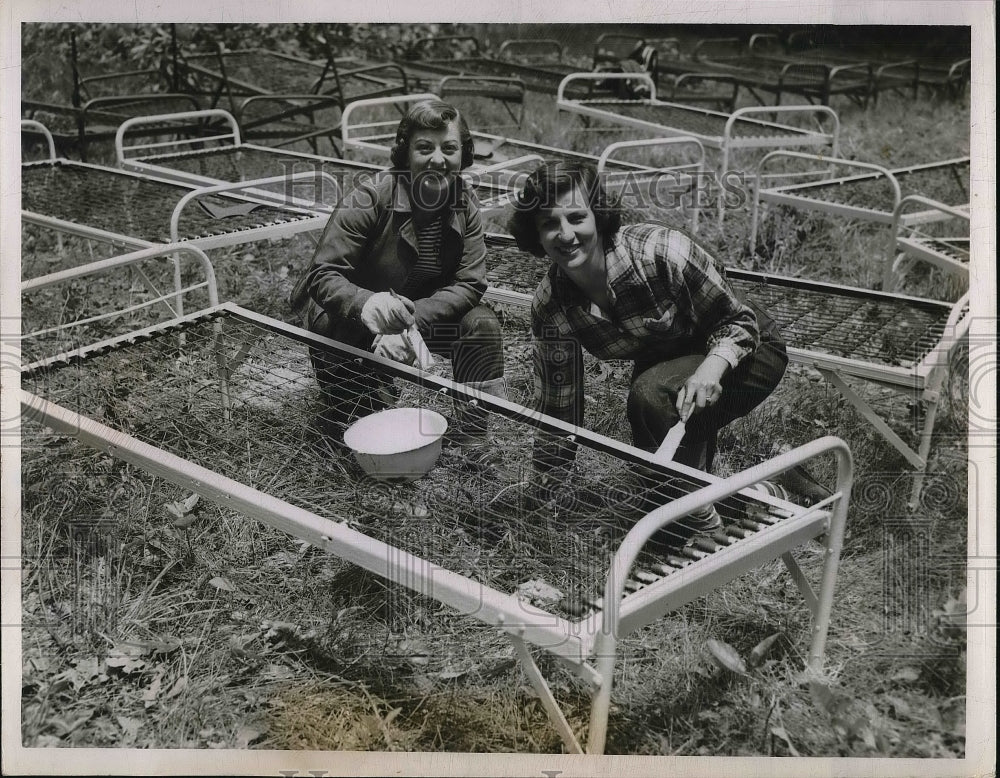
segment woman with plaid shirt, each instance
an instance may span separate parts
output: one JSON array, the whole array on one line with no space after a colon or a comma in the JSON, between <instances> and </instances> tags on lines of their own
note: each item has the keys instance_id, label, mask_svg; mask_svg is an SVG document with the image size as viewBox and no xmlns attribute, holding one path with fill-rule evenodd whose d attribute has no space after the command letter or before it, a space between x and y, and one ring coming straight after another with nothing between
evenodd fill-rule
<instances>
[{"instance_id":1,"label":"woman with plaid shirt","mask_svg":"<svg viewBox=\"0 0 1000 778\"><path fill-rule=\"evenodd\" d=\"M687 429L673 460L707 472L711 470L718 429L751 411L775 389L788 363L784 343L770 319L738 299L716 267L713 257L683 230L647 223L622 226L621 209L607 197L594 166L547 163L531 174L519 196L510 226L520 248L553 262L535 292L532 304L532 328L535 344L535 399L539 411L580 427L584 419L583 348L598 358L635 361L626 408L635 446L654 453L670 429L683 418ZM575 453L571 442L539 435L534 454L535 469L543 474L572 461ZM722 523L714 508L686 520L692 530L711 531Z\"/></svg>"}]
</instances>

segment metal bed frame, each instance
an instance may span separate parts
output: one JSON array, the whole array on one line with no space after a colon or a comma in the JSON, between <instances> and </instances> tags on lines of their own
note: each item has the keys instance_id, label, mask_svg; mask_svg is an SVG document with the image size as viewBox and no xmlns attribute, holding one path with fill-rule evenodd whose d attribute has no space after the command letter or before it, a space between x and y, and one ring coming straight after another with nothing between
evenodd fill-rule
<instances>
[{"instance_id":1,"label":"metal bed frame","mask_svg":"<svg viewBox=\"0 0 1000 778\"><path fill-rule=\"evenodd\" d=\"M892 226L894 234L897 226L904 227L949 218L946 213L934 207L906 213L896 213L901 200L912 194L927 194L932 191L940 202L948 201L952 207L966 205L969 201L969 175L972 159L964 157L892 169L880 165L793 151L777 150L763 157L758 166L757 181L762 183L768 176L767 167L777 161L795 159L819 163L821 169L790 175L815 179L817 174L823 178L766 188L759 184L754 191L750 236L750 250L755 252L760 220L761 203L782 205L801 210L818 211L863 221ZM839 167L863 171L844 176L833 177L831 173ZM895 234L889 251L890 261L895 249ZM891 275L891 267L887 264L884 276L887 281Z\"/></svg>"},{"instance_id":2,"label":"metal bed frame","mask_svg":"<svg viewBox=\"0 0 1000 778\"><path fill-rule=\"evenodd\" d=\"M831 67L841 67L845 65L862 65L869 69L871 81L871 102L873 106L877 104L879 93L885 90L907 90L915 100L919 89L919 63L917 59L909 56L897 59L887 59L883 52L860 51L854 52L843 49L832 50L828 47L814 48L796 48L796 34L790 35L787 44L782 45L778 36L768 33L756 33L748 40L748 50L752 53L759 50L764 56L775 57L775 49L783 52L776 57L783 60L826 64Z\"/></svg>"},{"instance_id":3,"label":"metal bed frame","mask_svg":"<svg viewBox=\"0 0 1000 778\"><path fill-rule=\"evenodd\" d=\"M952 357L970 326L968 293L954 303L728 268L725 275L740 298L751 300L772 316L783 334L790 360L815 368L917 471L909 504L915 508L922 488L942 388ZM547 269L546 263L518 249L511 235L490 234L487 240L487 298L507 304L530 306L532 293ZM874 407L846 383L848 379L870 382L927 405L916 450L889 426Z\"/></svg>"},{"instance_id":4,"label":"metal bed frame","mask_svg":"<svg viewBox=\"0 0 1000 778\"><path fill-rule=\"evenodd\" d=\"M511 77L520 79L528 90L548 94L555 94L561 81L567 74L578 70L578 66L551 62L527 64L486 56L481 52L477 38L464 35L451 35L417 39L413 44L408 58L397 60L398 64L406 70L417 89L428 89L439 77L450 75ZM464 42L472 44L473 55L460 59L419 59L420 50L443 42L455 43ZM506 46L500 50L505 54L521 43L505 42Z\"/></svg>"},{"instance_id":5,"label":"metal bed frame","mask_svg":"<svg viewBox=\"0 0 1000 778\"><path fill-rule=\"evenodd\" d=\"M315 171L250 182L228 183L202 187L128 171L58 158L54 160L22 164L22 220L26 223L127 248L144 248L160 243L187 243L208 249L291 235L303 231L321 229L329 216L321 211L286 204L280 196L266 192L267 187L283 183L334 187L337 183L327 174ZM205 201L204 212L191 207Z\"/></svg>"},{"instance_id":6,"label":"metal bed frame","mask_svg":"<svg viewBox=\"0 0 1000 778\"><path fill-rule=\"evenodd\" d=\"M893 227L895 259L888 263L883 281L883 289L890 291L897 286L909 266L918 262L928 263L948 273L958 275L967 286L970 272L970 212L918 195L908 195L900 200L893 212ZM930 222L929 217L917 220L907 219L907 211L912 207L919 208L918 213L928 215L937 212L941 214L941 220L964 222L965 227L961 234L931 235L919 230L920 225Z\"/></svg>"},{"instance_id":7,"label":"metal bed frame","mask_svg":"<svg viewBox=\"0 0 1000 778\"><path fill-rule=\"evenodd\" d=\"M702 103L727 112L735 110L740 85L727 75L722 75L698 63L682 58L680 42L678 38L651 38L625 33L604 33L597 38L594 46L593 69L597 70L605 63L612 65L629 58L636 51L649 46L652 50L653 66L649 69L661 98L669 102L688 103Z\"/></svg>"},{"instance_id":8,"label":"metal bed frame","mask_svg":"<svg viewBox=\"0 0 1000 778\"><path fill-rule=\"evenodd\" d=\"M331 56L323 64L268 50L250 49L187 56L185 65L195 79L206 80L211 86L205 88L215 96L212 108L221 94L226 96L232 113L237 117L244 135L258 139L298 137L322 130L313 122L316 111L332 107L341 109L355 99L409 91L406 73L395 63L368 64L341 71L337 59ZM250 107L273 103L274 107L267 113L254 119L249 118ZM331 127L326 134L333 134L335 123L324 122Z\"/></svg>"},{"instance_id":9,"label":"metal bed frame","mask_svg":"<svg viewBox=\"0 0 1000 778\"><path fill-rule=\"evenodd\" d=\"M593 699L586 745L589 754L604 751L618 644L626 635L766 562L781 558L813 616L807 666L810 673L821 671L853 477L850 452L842 441L828 436L723 480L677 465L657 465L650 454L496 398L477 398L464 386L360 351L227 303L34 363L22 369L22 416L295 537L388 580L502 631L510 640L534 690L569 752L584 751L528 646L551 655L590 685ZM491 424L505 454L523 464L530 459L532 428L564 438L577 448L577 461L587 459L618 485L639 467L664 478L651 495L660 508L635 510L621 490L608 499L609 484L580 483L574 506L526 508L520 499L521 469L495 469L478 502L448 496L435 502L434 525L467 529L445 537L385 508L386 484L363 477L357 469L342 471L355 486L346 493L320 486L330 480L330 456L350 457L332 436L310 445L305 423L311 390L308 348L319 348L352 362L359 375L376 371L396 381L404 401L422 408L449 402L477 402L492 416ZM507 562L473 572L451 569L458 536L477 547L489 544L490 532L516 533L553 581L582 586L581 598L541 607L518 596L518 555L498 546ZM837 461L837 486L831 496L807 509L751 490L751 486L813 458L833 454ZM650 554L645 543L660 529L707 504L716 504L725 518L725 530L669 555ZM149 383L128 388L130 414L93 418L106 389L101 377L140 364ZM415 483L393 487L415 497L431 494L450 476L467 485L469 474L443 455L432 472ZM791 552L814 538L823 544L819 592L815 593ZM571 529L582 523L618 528L596 549ZM279 467L285 476L262 489L253 474ZM280 387L287 390L271 413L260 404ZM219 454L237 438L245 454L230 460ZM178 348L187 356L183 372L176 369Z\"/></svg>"},{"instance_id":10,"label":"metal bed frame","mask_svg":"<svg viewBox=\"0 0 1000 778\"><path fill-rule=\"evenodd\" d=\"M41 359L42 353L27 357L43 349L50 354L68 351L72 344L78 346L94 342L93 328L112 326L114 322L128 319L127 331L137 330L136 321L143 316L150 317L154 308L165 312L168 321L184 315L187 300L193 301L196 309L218 305L219 301L214 268L206 254L200 248L187 244L167 244L95 261L78 264L72 267L21 281L23 325L30 335L21 340L22 361ZM138 299L130 293L129 304L53 325L44 310L39 310L37 317L44 319L47 327L32 330L31 323L36 317L34 302L45 289L71 284L74 280L96 276L112 275L117 271L126 271L132 281L138 277L152 296L147 299ZM171 291L162 291L164 285L150 266L170 262L173 287ZM192 265L194 269L182 274L183 269ZM196 292L205 295L201 300L195 297ZM37 344L44 343L46 347L53 342L54 346L46 348ZM185 257L193 262L184 265Z\"/></svg>"},{"instance_id":11,"label":"metal bed frame","mask_svg":"<svg viewBox=\"0 0 1000 778\"><path fill-rule=\"evenodd\" d=\"M188 94L148 94L96 97L78 106L67 104L56 104L27 99L21 101L21 118L39 122L47 127L60 153L78 153L82 162L87 160L89 145L103 141L112 141L118 126L130 117L174 110L199 109L203 106L196 97ZM154 132L160 132L155 128L150 129Z\"/></svg>"},{"instance_id":12,"label":"metal bed frame","mask_svg":"<svg viewBox=\"0 0 1000 778\"><path fill-rule=\"evenodd\" d=\"M801 48L800 38L811 35L810 31L796 31L789 36L787 46L790 56L809 60L820 59L831 62L855 61L868 62L872 67L874 93L872 98L877 98L878 92L884 89L900 90L905 88L915 100L922 85L932 93L943 92L952 99L960 97L969 82L971 71L971 59L957 52L950 58L929 59L918 52L908 51L905 58L897 60L886 59L884 51L854 50L850 47L836 51L830 51L828 47L817 48L811 40ZM773 36L760 34L751 39L750 46L754 46L754 38L765 39Z\"/></svg>"},{"instance_id":13,"label":"metal bed frame","mask_svg":"<svg viewBox=\"0 0 1000 778\"><path fill-rule=\"evenodd\" d=\"M822 105L829 105L833 95L845 96L860 107L865 109L872 92L872 70L869 63L853 62L839 64L786 57L762 55L751 48L744 50L740 39L736 38L701 39L694 47L691 53L692 61L712 72L727 75L752 94L762 106L768 102L758 94L758 90L774 94L774 104L779 106L783 94L795 94ZM720 54L706 55L703 50L718 45L730 46L730 51Z\"/></svg>"},{"instance_id":14,"label":"metal bed frame","mask_svg":"<svg viewBox=\"0 0 1000 778\"><path fill-rule=\"evenodd\" d=\"M373 177L384 168L379 166L243 142L237 118L223 109L210 109L204 111L135 118L122 123L117 132L115 146L118 165L123 169L201 186L209 186L225 182L235 183L277 178L297 172L319 171L333 178L338 185L303 202L298 201L283 182L276 186L285 196L283 202L325 212L332 211L348 187L350 175ZM142 129L145 125L167 126L174 122L183 124L198 119L205 121L215 119L216 134L164 142L136 142L132 135L143 136ZM265 192L273 197L274 191Z\"/></svg>"},{"instance_id":15,"label":"metal bed frame","mask_svg":"<svg viewBox=\"0 0 1000 778\"><path fill-rule=\"evenodd\" d=\"M193 71L222 85L223 90L235 96L268 95L296 93L334 94L345 104L355 99L409 90L406 73L398 64L389 62L353 67L341 72L336 59L330 58L323 64L264 49L247 49L234 51L187 55L186 64ZM384 73L393 73L393 78L389 77Z\"/></svg>"},{"instance_id":16,"label":"metal bed frame","mask_svg":"<svg viewBox=\"0 0 1000 778\"><path fill-rule=\"evenodd\" d=\"M718 150L721 156L718 172L719 182L726 182L733 156L737 151L797 147L829 147L833 156L837 155L840 125L838 114L827 106L752 106L741 108L730 114L661 101L656 98L655 84L646 74L608 74L578 73L565 77L557 96L557 109L583 116L584 120L598 119L616 126L649 131L660 137L689 136L699 140L706 149ZM568 98L564 88L577 80L593 80L603 78L634 79L645 80L650 89L651 98L643 100L624 100L600 98L584 100ZM810 115L827 118L833 126L829 131L803 129L757 118L759 114ZM720 185L718 193L718 221L721 227L725 211L725 187Z\"/></svg>"}]
</instances>

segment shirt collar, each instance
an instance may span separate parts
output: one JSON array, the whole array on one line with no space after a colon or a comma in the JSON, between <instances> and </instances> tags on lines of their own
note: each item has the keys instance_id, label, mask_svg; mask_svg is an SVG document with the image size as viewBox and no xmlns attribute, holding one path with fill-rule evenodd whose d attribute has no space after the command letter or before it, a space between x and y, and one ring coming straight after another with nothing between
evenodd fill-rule
<instances>
[{"instance_id":1,"label":"shirt collar","mask_svg":"<svg viewBox=\"0 0 1000 778\"><path fill-rule=\"evenodd\" d=\"M614 306L618 296L618 291L628 278L636 275L631 263L617 243L613 248L605 252L609 297L610 303ZM555 293L566 307L577 305L589 311L591 302L578 287L555 262L551 262L549 272L550 282ZM605 312L610 315L611 311Z\"/></svg>"}]
</instances>

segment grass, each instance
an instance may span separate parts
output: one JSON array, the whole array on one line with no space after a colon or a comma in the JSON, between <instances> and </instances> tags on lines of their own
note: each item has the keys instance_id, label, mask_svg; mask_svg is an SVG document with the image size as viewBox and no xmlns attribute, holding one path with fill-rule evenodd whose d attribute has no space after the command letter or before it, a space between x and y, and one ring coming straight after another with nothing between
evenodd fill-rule
<instances>
[{"instance_id":1,"label":"grass","mask_svg":"<svg viewBox=\"0 0 1000 778\"><path fill-rule=\"evenodd\" d=\"M189 496L176 487L99 452L27 423L23 437L22 741L25 746L245 748L553 753L562 747L506 641L493 631L220 506L201 501L191 526L181 526L164 507ZM694 755L960 757L964 754L965 637L961 625L966 529L965 399L960 387L941 410L924 501L916 512L905 508L911 477L904 460L809 368L792 367L772 399L722 432L717 470L723 476L827 433L850 442L857 473L823 683L803 684L800 674L808 641L809 613L779 562L770 563L691 603L626 640L617 666L608 753ZM735 208L720 228L707 213L700 234L725 264L872 288L881 277L885 231L835 218L782 211L769 213L757 255L748 250L749 212ZM968 105L887 96L866 111L840 103L844 156L902 165L958 156L968 152ZM221 298L287 321L287 293L313 253L309 236L211 251ZM588 427L628 441L622 411L626 366L587 363L599 395L590 405ZM574 119L556 114L547 96L529 94L529 139L594 152L602 143L594 135L566 132ZM578 735L586 728L590 699L581 681L540 654L538 658ZM23 266L50 268L66 253L91 249L69 239L60 250L48 236L28 230ZM864 393L892 414L894 428L912 440L913 422L906 402L866 386ZM525 393L523 318L508 310L511 370ZM912 273L907 292L951 296L936 272ZM728 645L748 665L745 673L726 669L708 647L711 639ZM81 300L99 303L130 286L79 289ZM799 561L815 583L820 559L808 548ZM821 462L812 471L819 481L832 484L833 473ZM774 642L754 664L753 649L774 635ZM25 307L26 319L54 314ZM69 307L69 298L52 298L49 306Z\"/></svg>"}]
</instances>

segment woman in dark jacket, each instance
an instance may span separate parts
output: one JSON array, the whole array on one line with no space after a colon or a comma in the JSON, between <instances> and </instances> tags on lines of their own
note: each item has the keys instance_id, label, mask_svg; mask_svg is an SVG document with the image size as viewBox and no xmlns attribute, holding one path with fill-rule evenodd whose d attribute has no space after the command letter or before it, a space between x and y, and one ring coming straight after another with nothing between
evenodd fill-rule
<instances>
[{"instance_id":1,"label":"woman in dark jacket","mask_svg":"<svg viewBox=\"0 0 1000 778\"><path fill-rule=\"evenodd\" d=\"M327 224L306 277L299 285L307 298L303 318L311 331L407 364L413 364L417 356L408 332L414 324L431 352L452 358L455 380L481 392L505 398L500 327L494 311L480 302L486 288L483 228L474 196L459 173L473 161L473 140L465 120L454 107L438 100L415 104L400 122L391 154L392 167L370 183L361 184L339 205ZM326 398L328 419L342 423L386 407L385 382L370 374L364 376L315 349L312 362ZM465 409L458 438L481 439L486 427L482 417Z\"/></svg>"}]
</instances>

